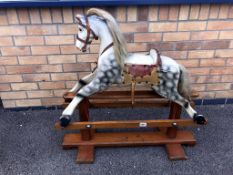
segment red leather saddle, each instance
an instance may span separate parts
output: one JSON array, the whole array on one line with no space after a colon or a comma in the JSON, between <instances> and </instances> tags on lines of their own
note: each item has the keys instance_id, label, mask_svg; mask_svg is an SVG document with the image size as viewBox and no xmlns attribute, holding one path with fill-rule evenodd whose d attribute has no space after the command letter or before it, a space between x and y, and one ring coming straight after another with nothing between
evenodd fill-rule
<instances>
[{"instance_id":1,"label":"red leather saddle","mask_svg":"<svg viewBox=\"0 0 233 175\"><path fill-rule=\"evenodd\" d=\"M157 59L157 63L152 65L142 65L130 64L126 64L125 66L126 70L126 74L127 73L133 76L134 77L143 77L147 75L151 75L151 73L154 69L155 68L159 67L160 65L161 67L161 60L159 52L156 49Z\"/></svg>"},{"instance_id":2,"label":"red leather saddle","mask_svg":"<svg viewBox=\"0 0 233 175\"><path fill-rule=\"evenodd\" d=\"M128 69L128 73L132 75L134 77L143 77L147 75L151 75L152 70L156 67L158 66L156 65L127 65Z\"/></svg>"}]
</instances>

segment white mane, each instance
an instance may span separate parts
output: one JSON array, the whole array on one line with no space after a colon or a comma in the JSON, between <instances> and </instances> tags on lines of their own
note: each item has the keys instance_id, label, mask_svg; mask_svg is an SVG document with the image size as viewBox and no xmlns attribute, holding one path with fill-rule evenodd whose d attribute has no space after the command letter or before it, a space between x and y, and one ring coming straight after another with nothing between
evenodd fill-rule
<instances>
[{"instance_id":1,"label":"white mane","mask_svg":"<svg viewBox=\"0 0 233 175\"><path fill-rule=\"evenodd\" d=\"M87 15L96 15L102 18L103 18L104 21L106 21L106 23L111 34L113 38L114 47L113 45L114 50L115 58L120 66L123 67L124 61L128 53L127 50L126 42L123 35L122 34L119 29L119 27L116 21L113 17L112 15L105 11L100 9L94 8L92 8L87 11Z\"/></svg>"}]
</instances>

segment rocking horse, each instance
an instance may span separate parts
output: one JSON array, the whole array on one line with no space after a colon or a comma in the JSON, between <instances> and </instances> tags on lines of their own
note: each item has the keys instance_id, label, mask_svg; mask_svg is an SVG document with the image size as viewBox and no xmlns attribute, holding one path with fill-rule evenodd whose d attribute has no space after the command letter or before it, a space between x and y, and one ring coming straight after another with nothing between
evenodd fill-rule
<instances>
[{"instance_id":1,"label":"rocking horse","mask_svg":"<svg viewBox=\"0 0 233 175\"><path fill-rule=\"evenodd\" d=\"M97 128L101 128L101 123L96 122L92 124L89 122L79 122L82 124L70 124L71 118L78 104L80 110L80 114L86 111L85 105L82 105L92 95L105 90L113 84L126 84L131 85L131 102L133 106L135 102L135 85L141 83L149 85L154 92L167 99L180 106L184 108L193 121L193 123L201 124L206 124L207 120L201 115L194 110L190 103L191 94L187 71L183 66L175 62L172 58L162 55L155 49L151 49L148 54L132 53L128 53L126 47L126 43L122 34L120 31L116 21L108 12L100 9L93 8L88 10L86 16L78 15L76 17L78 24L78 33L76 36L76 47L83 52L87 51L93 39L100 39L100 48L97 66L93 72L79 80L71 90L65 95L75 94L67 105L60 118L60 128L69 128L84 129L82 130ZM151 127L160 126L171 126L175 127L175 125L187 126L188 124L171 121L166 124L151 123ZM113 122L115 123L111 123L111 128L118 127L122 128L122 123ZM140 127L146 127L148 123L146 122L139 122ZM130 127L133 123L128 123ZM124 122L124 126L128 125ZM57 128L59 128L57 123Z\"/></svg>"},{"instance_id":2,"label":"rocking horse","mask_svg":"<svg viewBox=\"0 0 233 175\"><path fill-rule=\"evenodd\" d=\"M196 111L191 106L189 102L190 91L185 68L177 63L171 58L159 54L158 51L151 49L149 55L137 54L129 54L126 49L126 44L124 39L114 18L108 13L102 10L93 8L87 11L87 16L77 15L76 18L78 22L78 28L79 32L76 38L76 47L85 52L86 52L93 39L100 39L100 52L96 69L93 73L79 80L79 82L69 91L77 95L63 112L60 118L62 128L66 126L70 123L71 116L79 103L86 97L88 97L98 92L106 89L114 83L126 83L145 82L151 85L151 87L156 93L177 103L182 106L193 120L199 124L205 124L206 120L202 115L198 115Z\"/></svg>"}]
</instances>

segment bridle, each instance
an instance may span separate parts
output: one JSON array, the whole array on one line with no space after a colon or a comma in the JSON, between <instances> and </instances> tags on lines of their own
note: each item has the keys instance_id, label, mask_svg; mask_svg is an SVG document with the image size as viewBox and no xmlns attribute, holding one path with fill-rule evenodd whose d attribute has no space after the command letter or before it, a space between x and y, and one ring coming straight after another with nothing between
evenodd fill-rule
<instances>
[{"instance_id":1,"label":"bridle","mask_svg":"<svg viewBox=\"0 0 233 175\"><path fill-rule=\"evenodd\" d=\"M78 35L77 33L76 38L76 39L83 43L84 45L81 49L82 51L86 51L88 43L90 45L92 41L91 36L92 33L94 39L97 40L98 40L98 37L90 27L89 20L88 21L88 16L85 16L85 19L86 25L84 25L79 17L76 17L76 18L78 21L79 25L80 25L86 29L87 31L87 35L86 40L81 39Z\"/></svg>"},{"instance_id":2,"label":"bridle","mask_svg":"<svg viewBox=\"0 0 233 175\"><path fill-rule=\"evenodd\" d=\"M78 24L85 28L87 31L87 35L86 40L81 39L78 35L77 33L76 38L76 39L83 43L84 43L84 45L81 49L82 51L86 51L87 49L87 45L90 45L92 42L91 34L92 34L94 39L97 40L98 40L98 36L95 33L90 27L89 20L88 21L88 16L85 16L85 19L86 25L83 24L80 18L76 16L77 21L78 19ZM113 42L111 43L102 51L101 55L111 47L114 45Z\"/></svg>"}]
</instances>

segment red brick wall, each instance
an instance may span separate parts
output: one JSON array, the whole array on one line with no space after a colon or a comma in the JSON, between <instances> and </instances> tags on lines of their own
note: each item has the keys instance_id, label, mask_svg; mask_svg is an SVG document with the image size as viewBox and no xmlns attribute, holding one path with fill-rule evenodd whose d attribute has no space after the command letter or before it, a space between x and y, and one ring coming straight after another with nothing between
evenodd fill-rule
<instances>
[{"instance_id":1,"label":"red brick wall","mask_svg":"<svg viewBox=\"0 0 233 175\"><path fill-rule=\"evenodd\" d=\"M92 45L88 54L83 54L75 48L74 44L77 27L74 23L74 15L77 13L82 13L84 9L76 8L19 8L17 9L0 9L0 90L3 103L6 108L24 106L41 106L58 105L62 103L62 94L74 85L75 81L84 75L90 72L96 60L98 51L98 41ZM128 48L130 52L147 51L152 47L158 49L165 55L173 57L180 63L186 66L192 75L193 88L200 92L200 98L233 98L233 5L221 5L196 5L166 6L153 6L106 8L116 17L121 29L124 32L128 42Z\"/></svg>"}]
</instances>

